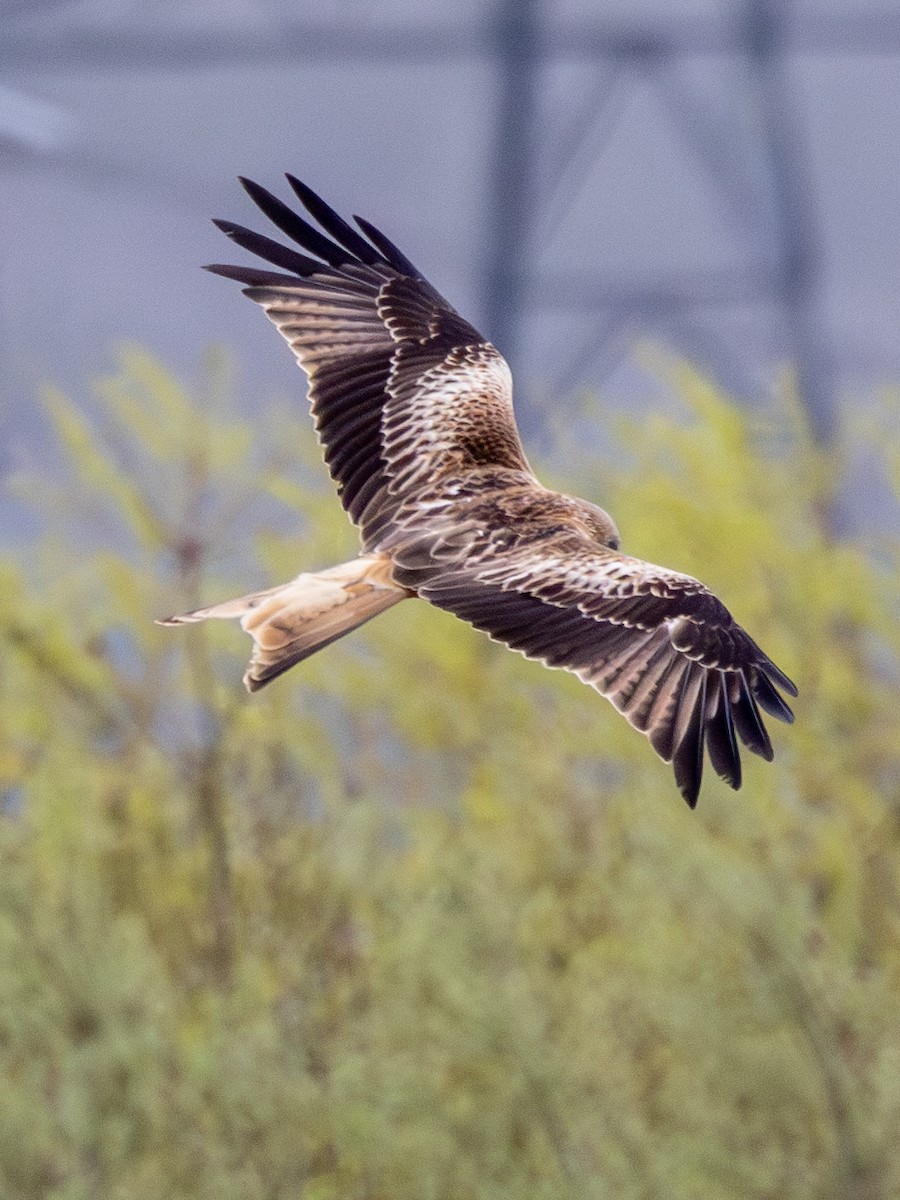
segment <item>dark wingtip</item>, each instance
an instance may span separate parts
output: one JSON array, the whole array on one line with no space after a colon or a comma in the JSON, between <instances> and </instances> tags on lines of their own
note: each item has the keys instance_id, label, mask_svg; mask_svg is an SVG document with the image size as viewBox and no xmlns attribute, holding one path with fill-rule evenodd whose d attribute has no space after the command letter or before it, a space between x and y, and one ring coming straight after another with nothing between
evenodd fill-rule
<instances>
[{"instance_id":1,"label":"dark wingtip","mask_svg":"<svg viewBox=\"0 0 900 1200\"><path fill-rule=\"evenodd\" d=\"M364 263L368 265L384 264L385 260L380 253L355 230L316 193L306 184L288 172L284 174L290 186L307 211L338 243Z\"/></svg>"},{"instance_id":2,"label":"dark wingtip","mask_svg":"<svg viewBox=\"0 0 900 1200\"><path fill-rule=\"evenodd\" d=\"M329 205L308 185L289 172L285 172L285 177L289 185L306 209L318 220L318 211L334 212Z\"/></svg>"},{"instance_id":3,"label":"dark wingtip","mask_svg":"<svg viewBox=\"0 0 900 1200\"><path fill-rule=\"evenodd\" d=\"M687 726L676 749L672 760L676 783L685 801L692 810L696 807L703 776L706 726L706 708L707 682L705 672L700 676L699 690L689 699L695 686L688 671L682 690L682 702L689 701L690 714Z\"/></svg>"},{"instance_id":4,"label":"dark wingtip","mask_svg":"<svg viewBox=\"0 0 900 1200\"><path fill-rule=\"evenodd\" d=\"M422 279L421 274L415 266L379 229L363 218L354 214L353 219L366 236L377 248L385 258L389 264L401 273L416 279Z\"/></svg>"},{"instance_id":5,"label":"dark wingtip","mask_svg":"<svg viewBox=\"0 0 900 1200\"><path fill-rule=\"evenodd\" d=\"M257 206L265 211L266 205L274 201L278 201L276 197L261 185L246 177L242 176L237 176L240 184Z\"/></svg>"},{"instance_id":6,"label":"dark wingtip","mask_svg":"<svg viewBox=\"0 0 900 1200\"><path fill-rule=\"evenodd\" d=\"M760 716L756 701L745 676L745 671L740 671L734 677L735 694L730 697L732 718L739 738L750 751L768 761L772 761L774 754L770 739Z\"/></svg>"},{"instance_id":7,"label":"dark wingtip","mask_svg":"<svg viewBox=\"0 0 900 1200\"><path fill-rule=\"evenodd\" d=\"M250 287L268 286L291 287L296 287L298 281L296 276L252 267L245 267L229 264L216 264L203 264L202 269L214 274L243 284Z\"/></svg>"},{"instance_id":8,"label":"dark wingtip","mask_svg":"<svg viewBox=\"0 0 900 1200\"><path fill-rule=\"evenodd\" d=\"M264 187L244 177L239 177L243 186L255 204L280 230L304 249L319 257L332 266L338 267L347 262L347 254L343 248L330 240Z\"/></svg>"},{"instance_id":9,"label":"dark wingtip","mask_svg":"<svg viewBox=\"0 0 900 1200\"><path fill-rule=\"evenodd\" d=\"M306 184L290 172L285 172L285 177L290 186L303 204L321 202L321 198Z\"/></svg>"},{"instance_id":10,"label":"dark wingtip","mask_svg":"<svg viewBox=\"0 0 900 1200\"><path fill-rule=\"evenodd\" d=\"M771 716L787 724L792 724L794 720L794 714L778 692L772 682L766 669L759 668L752 672L752 679L751 684L753 693L760 706Z\"/></svg>"},{"instance_id":11,"label":"dark wingtip","mask_svg":"<svg viewBox=\"0 0 900 1200\"><path fill-rule=\"evenodd\" d=\"M213 220L213 224L241 247L274 264L301 277L328 270L324 263L300 254L285 246L234 222L217 218Z\"/></svg>"},{"instance_id":12,"label":"dark wingtip","mask_svg":"<svg viewBox=\"0 0 900 1200\"><path fill-rule=\"evenodd\" d=\"M699 784L691 788L680 788L681 794L687 805L692 811L696 808L699 796Z\"/></svg>"},{"instance_id":13,"label":"dark wingtip","mask_svg":"<svg viewBox=\"0 0 900 1200\"><path fill-rule=\"evenodd\" d=\"M740 788L742 780L742 766L725 681L720 675L708 680L706 726L706 748L712 765L718 776L736 791Z\"/></svg>"},{"instance_id":14,"label":"dark wingtip","mask_svg":"<svg viewBox=\"0 0 900 1200\"><path fill-rule=\"evenodd\" d=\"M792 697L797 698L799 693L796 684L773 663L767 658L763 663L759 665L759 670L766 675L771 683Z\"/></svg>"}]
</instances>

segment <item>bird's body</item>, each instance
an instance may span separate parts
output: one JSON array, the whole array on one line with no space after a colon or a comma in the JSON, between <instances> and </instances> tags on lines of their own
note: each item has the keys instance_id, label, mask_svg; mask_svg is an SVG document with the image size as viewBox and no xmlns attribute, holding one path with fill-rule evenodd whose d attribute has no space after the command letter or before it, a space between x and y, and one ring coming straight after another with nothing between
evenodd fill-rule
<instances>
[{"instance_id":1,"label":"bird's body","mask_svg":"<svg viewBox=\"0 0 900 1200\"><path fill-rule=\"evenodd\" d=\"M529 657L571 671L607 697L675 768L676 782L692 807L699 791L705 745L715 770L735 788L741 780L738 740L767 759L773 752L758 707L786 722L793 718L777 689L796 696L796 690L708 589L691 577L619 553L619 535L610 516L594 504L543 488L528 465L513 417L511 375L501 354L456 313L385 236L357 217L363 237L298 180L287 178L325 235L255 183L243 182L251 196L276 225L315 259L228 222L216 222L234 241L287 271L216 265L209 269L242 282L285 337L308 376L310 401L324 455L348 515L361 528L361 554L350 563L298 578L285 585L166 620L170 625L213 617L238 618L257 643L244 681L251 691L401 600L417 596L449 611Z\"/></svg>"}]
</instances>

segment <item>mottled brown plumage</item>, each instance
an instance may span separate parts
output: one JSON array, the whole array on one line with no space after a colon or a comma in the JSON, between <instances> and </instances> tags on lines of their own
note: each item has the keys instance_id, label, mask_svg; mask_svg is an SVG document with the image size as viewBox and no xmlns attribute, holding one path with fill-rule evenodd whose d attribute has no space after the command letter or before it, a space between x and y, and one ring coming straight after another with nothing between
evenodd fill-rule
<instances>
[{"instance_id":1,"label":"mottled brown plumage","mask_svg":"<svg viewBox=\"0 0 900 1200\"><path fill-rule=\"evenodd\" d=\"M288 175L290 185L321 231L256 183L241 181L257 205L305 254L229 222L216 223L233 240L282 271L219 264L208 269L243 283L286 339L308 377L310 405L324 455L346 511L361 530L362 552L357 560L233 601L168 619L165 624L238 616L256 644L244 682L254 691L294 664L404 598L418 596L457 615L525 656L571 671L608 698L674 768L677 784L691 807L697 802L705 749L716 772L735 789L741 785L740 744L769 760L773 750L758 709L786 722L794 718L779 692L796 695L796 688L734 620L719 600L695 579L619 553L619 537L611 517L595 505L548 490L535 478L523 451L513 415L511 378L505 359L435 291L407 258L374 227L356 217L359 233L302 183Z\"/></svg>"}]
</instances>

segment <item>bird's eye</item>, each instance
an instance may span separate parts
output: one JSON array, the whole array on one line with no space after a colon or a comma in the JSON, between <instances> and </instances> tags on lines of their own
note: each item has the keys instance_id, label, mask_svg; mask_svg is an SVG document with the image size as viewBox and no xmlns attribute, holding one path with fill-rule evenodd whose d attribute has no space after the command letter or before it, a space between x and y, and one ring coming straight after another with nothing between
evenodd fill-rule
<instances>
[{"instance_id":1,"label":"bird's eye","mask_svg":"<svg viewBox=\"0 0 900 1200\"><path fill-rule=\"evenodd\" d=\"M611 537L607 542L607 547L614 551L618 551L620 547L620 541L618 537Z\"/></svg>"}]
</instances>

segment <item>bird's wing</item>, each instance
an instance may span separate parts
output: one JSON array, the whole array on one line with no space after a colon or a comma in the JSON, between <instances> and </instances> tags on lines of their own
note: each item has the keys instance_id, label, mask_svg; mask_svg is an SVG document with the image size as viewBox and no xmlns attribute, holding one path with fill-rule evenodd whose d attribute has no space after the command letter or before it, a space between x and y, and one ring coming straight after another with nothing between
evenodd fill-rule
<instances>
[{"instance_id":1,"label":"bird's wing","mask_svg":"<svg viewBox=\"0 0 900 1200\"><path fill-rule=\"evenodd\" d=\"M759 710L789 723L794 717L777 688L795 697L797 688L762 651L709 590L693 578L598 547L577 536L566 535L474 561L470 555L455 569L450 563L419 585L419 595L464 619L506 645L549 666L569 670L609 699L633 726L645 734L662 760L673 763L677 784L689 805L695 805L702 777L704 744L715 771L735 789L742 782L738 742L770 761L773 750ZM402 577L403 551L396 560Z\"/></svg>"},{"instance_id":2,"label":"bird's wing","mask_svg":"<svg viewBox=\"0 0 900 1200\"><path fill-rule=\"evenodd\" d=\"M407 258L370 224L356 217L360 234L303 184L288 175L293 191L324 234L259 185L242 179L247 192L274 224L308 253L303 254L231 222L215 222L233 241L287 272L214 264L207 269L245 284L245 294L260 304L289 344L308 377L311 408L328 465L350 517L362 528L364 542L372 544L390 523L402 503L414 498L423 481L432 484L444 474L484 465L530 472L513 417L511 379L505 359L437 293Z\"/></svg>"}]
</instances>

